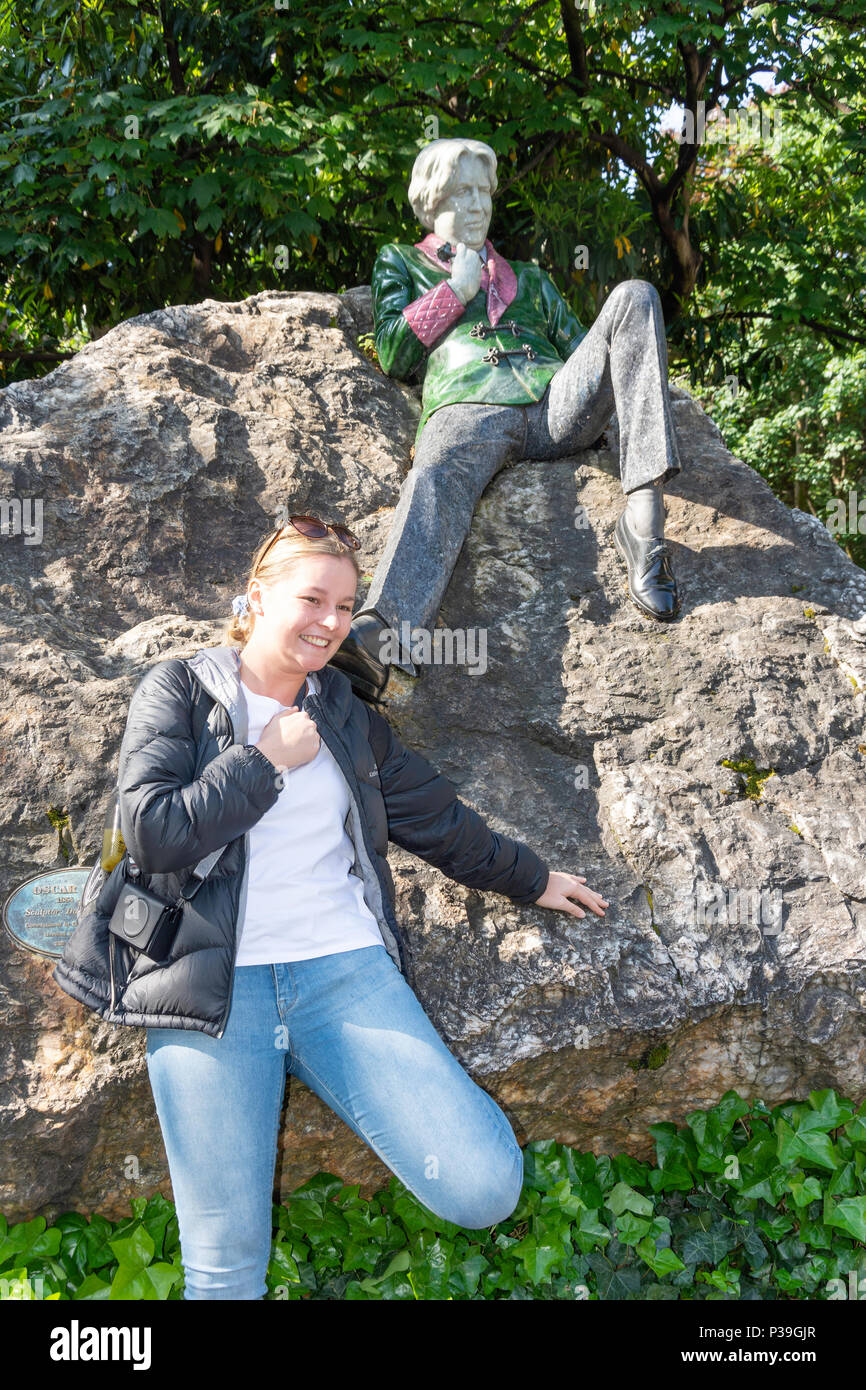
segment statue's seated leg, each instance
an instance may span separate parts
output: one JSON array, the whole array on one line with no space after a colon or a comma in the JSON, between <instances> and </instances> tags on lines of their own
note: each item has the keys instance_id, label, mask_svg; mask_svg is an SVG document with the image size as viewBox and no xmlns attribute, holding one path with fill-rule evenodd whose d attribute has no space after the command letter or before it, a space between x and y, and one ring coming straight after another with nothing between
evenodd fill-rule
<instances>
[{"instance_id":1,"label":"statue's seated leg","mask_svg":"<svg viewBox=\"0 0 866 1390\"><path fill-rule=\"evenodd\" d=\"M362 607L355 614L349 636L331 661L346 672L359 696L376 699L387 683L388 665L395 664L412 677L418 674L403 636L416 628L432 630L460 550L469 531L475 507L487 484L503 466L524 456L526 421L522 407L459 402L434 411L421 432L412 468L403 482L388 539ZM386 654L400 642L400 660ZM358 622L366 614L370 621Z\"/></svg>"},{"instance_id":2,"label":"statue's seated leg","mask_svg":"<svg viewBox=\"0 0 866 1390\"><path fill-rule=\"evenodd\" d=\"M627 565L629 594L643 613L663 621L675 617L681 605L664 531L663 483L681 471L668 387L667 347L661 303L657 290L649 282L637 279L619 283L607 298L588 333L553 379L542 403L528 409L527 453L531 457L554 457L592 445L616 408L620 437L620 476L627 503L614 531L614 545Z\"/></svg>"}]
</instances>

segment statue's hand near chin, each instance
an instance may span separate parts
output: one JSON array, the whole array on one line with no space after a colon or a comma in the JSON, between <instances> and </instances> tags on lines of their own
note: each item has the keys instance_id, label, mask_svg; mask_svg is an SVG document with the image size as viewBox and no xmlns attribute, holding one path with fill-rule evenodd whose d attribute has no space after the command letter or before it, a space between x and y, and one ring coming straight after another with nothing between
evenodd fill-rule
<instances>
[{"instance_id":1,"label":"statue's hand near chin","mask_svg":"<svg viewBox=\"0 0 866 1390\"><path fill-rule=\"evenodd\" d=\"M452 272L447 282L465 305L477 294L480 287L483 268L481 259L477 252L469 248L462 242L458 242L452 263Z\"/></svg>"}]
</instances>

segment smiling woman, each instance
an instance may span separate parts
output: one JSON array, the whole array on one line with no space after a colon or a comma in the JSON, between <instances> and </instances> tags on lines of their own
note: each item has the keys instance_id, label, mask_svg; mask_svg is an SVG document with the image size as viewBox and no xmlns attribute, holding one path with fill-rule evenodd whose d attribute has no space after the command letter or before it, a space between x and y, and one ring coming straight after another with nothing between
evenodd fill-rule
<instances>
[{"instance_id":1,"label":"smiling woman","mask_svg":"<svg viewBox=\"0 0 866 1390\"><path fill-rule=\"evenodd\" d=\"M330 660L349 631L359 571L355 537L340 527L298 517L260 545L220 646L156 663L133 692L119 760L118 794L125 853L79 921L53 976L62 988L112 1022L145 1027L147 1068L166 1151L179 1227L186 1299L262 1299L267 1291L277 1134L287 1075L301 1079L367 1144L430 1212L474 1231L505 1220L516 1207L522 1189L522 1151L504 1113L464 1070L427 1017L408 979L411 968L387 859L388 841L420 856L463 885L583 916L579 901L601 918L608 903L572 874L552 872L528 845L493 831L436 768L401 741ZM112 922L135 865L146 902L184 903L175 936L157 958L121 939L116 971Z\"/></svg>"},{"instance_id":2,"label":"smiling woman","mask_svg":"<svg viewBox=\"0 0 866 1390\"><path fill-rule=\"evenodd\" d=\"M335 757L318 733L316 722L304 708L308 674L322 669L348 634L360 570L354 555L357 539L342 525L331 529L314 517L294 518L268 542L253 563L247 587L245 621L253 627L239 660L239 679L248 714L247 741L273 763L282 780L278 800L249 831L249 879L236 966L269 964L279 960L301 960L385 943L375 917L364 901L362 880L351 871L356 856L345 822L350 806L348 786Z\"/></svg>"},{"instance_id":3,"label":"smiling woman","mask_svg":"<svg viewBox=\"0 0 866 1390\"><path fill-rule=\"evenodd\" d=\"M247 589L225 631L226 640L243 644L240 672L242 680L251 691L277 700L291 708L308 672L320 669L336 652L349 633L360 570L355 554L359 542L345 526L324 523L313 517L293 517L262 544L252 562Z\"/></svg>"}]
</instances>

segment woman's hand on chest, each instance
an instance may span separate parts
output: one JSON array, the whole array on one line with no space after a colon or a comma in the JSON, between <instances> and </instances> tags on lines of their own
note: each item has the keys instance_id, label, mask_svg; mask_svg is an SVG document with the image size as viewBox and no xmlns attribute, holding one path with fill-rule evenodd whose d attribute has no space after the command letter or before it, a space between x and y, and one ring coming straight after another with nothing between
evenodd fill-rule
<instances>
[{"instance_id":1,"label":"woman's hand on chest","mask_svg":"<svg viewBox=\"0 0 866 1390\"><path fill-rule=\"evenodd\" d=\"M288 770L307 763L317 756L320 746L320 738L315 722L307 712L292 708L287 711L278 711L265 726L259 739L255 746L280 770Z\"/></svg>"}]
</instances>

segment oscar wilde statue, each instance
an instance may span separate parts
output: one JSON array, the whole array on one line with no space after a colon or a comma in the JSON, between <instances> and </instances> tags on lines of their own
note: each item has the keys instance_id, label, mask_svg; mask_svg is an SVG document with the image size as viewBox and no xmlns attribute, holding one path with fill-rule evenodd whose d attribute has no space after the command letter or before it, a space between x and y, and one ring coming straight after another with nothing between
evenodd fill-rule
<instances>
[{"instance_id":1,"label":"oscar wilde statue","mask_svg":"<svg viewBox=\"0 0 866 1390\"><path fill-rule=\"evenodd\" d=\"M680 600L664 533L663 483L681 470L669 397L665 329L658 291L649 282L635 278L613 288L589 330L581 324L546 273L532 262L507 262L487 236L497 184L495 151L474 139L442 139L426 145L415 161L407 197L427 234L415 244L393 243L381 247L372 274L374 338L381 370L401 379L423 369L422 412L416 436L414 462L403 484L387 542L366 598L333 662L348 674L357 693L375 702L386 686L389 660L414 677L418 673L404 645L390 658L382 656L402 630L431 629L483 489L503 466L524 459L556 459L595 443L615 408L619 425L621 482L626 501L613 541L628 570L629 594L644 614L665 622L678 615Z\"/></svg>"}]
</instances>

